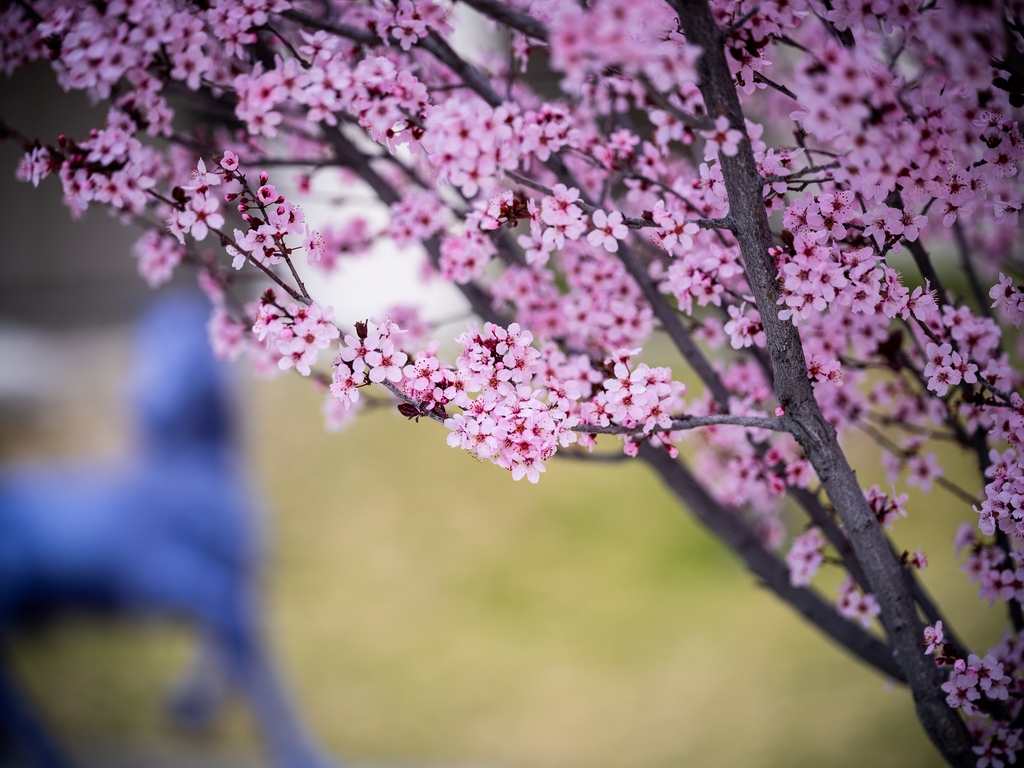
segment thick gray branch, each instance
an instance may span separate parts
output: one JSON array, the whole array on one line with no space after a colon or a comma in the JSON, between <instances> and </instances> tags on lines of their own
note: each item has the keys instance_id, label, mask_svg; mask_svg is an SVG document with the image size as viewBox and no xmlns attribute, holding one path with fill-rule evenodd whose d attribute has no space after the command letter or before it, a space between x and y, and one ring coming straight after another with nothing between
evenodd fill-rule
<instances>
[{"instance_id":1,"label":"thick gray branch","mask_svg":"<svg viewBox=\"0 0 1024 768\"><path fill-rule=\"evenodd\" d=\"M735 229L751 289L762 319L772 363L777 395L793 423L793 433L804 449L842 521L881 609L881 618L914 697L920 722L946 760L955 766L973 766L977 757L971 752L971 738L958 714L946 705L941 689L941 677L933 662L923 654L921 645L923 626L901 570L878 523L870 509L832 428L816 403L807 372L801 340L794 325L778 317L779 286L774 264L768 250L773 240L762 197L763 179L759 176L749 140L743 140L735 157L719 156ZM703 47L700 63L700 88L709 116L727 116L731 127L745 132L743 114L721 42L721 37L707 0L672 0L688 42Z\"/></svg>"}]
</instances>

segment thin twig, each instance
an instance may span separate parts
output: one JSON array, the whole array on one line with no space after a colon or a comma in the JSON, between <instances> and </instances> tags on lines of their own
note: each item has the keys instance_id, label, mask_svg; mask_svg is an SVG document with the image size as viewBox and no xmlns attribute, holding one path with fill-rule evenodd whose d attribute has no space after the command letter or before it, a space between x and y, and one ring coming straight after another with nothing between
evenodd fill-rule
<instances>
[{"instance_id":1,"label":"thin twig","mask_svg":"<svg viewBox=\"0 0 1024 768\"><path fill-rule=\"evenodd\" d=\"M323 31L352 40L360 44L373 46L382 44L381 39L372 32L345 24L318 17L297 9L287 9L278 15L304 26Z\"/></svg>"},{"instance_id":2,"label":"thin twig","mask_svg":"<svg viewBox=\"0 0 1024 768\"><path fill-rule=\"evenodd\" d=\"M957 219L952 227L962 266L967 277L980 311L986 317L992 320L992 315L989 298L983 289L971 258L966 236L961 223Z\"/></svg>"},{"instance_id":3,"label":"thin twig","mask_svg":"<svg viewBox=\"0 0 1024 768\"><path fill-rule=\"evenodd\" d=\"M744 26L754 15L760 11L760 3L756 3L752 8L730 24L728 27L721 31L720 38L722 42L727 41L733 34Z\"/></svg>"},{"instance_id":4,"label":"thin twig","mask_svg":"<svg viewBox=\"0 0 1024 768\"><path fill-rule=\"evenodd\" d=\"M798 96L786 86L777 83L760 73L755 72L753 77L755 82L761 83L785 95L795 101L799 102Z\"/></svg>"},{"instance_id":5,"label":"thin twig","mask_svg":"<svg viewBox=\"0 0 1024 768\"><path fill-rule=\"evenodd\" d=\"M503 174L520 185L527 187L547 196L554 196L554 191L550 188L535 181L517 172L508 170ZM687 219L684 223L692 223L704 229L730 229L732 225L731 219L727 217L713 218ZM632 229L657 228L661 226L651 219L623 216L623 224ZM581 200L577 200L574 204L586 213L591 214L598 210L597 206Z\"/></svg>"},{"instance_id":6,"label":"thin twig","mask_svg":"<svg viewBox=\"0 0 1024 768\"><path fill-rule=\"evenodd\" d=\"M789 427L784 417L776 418L722 414L700 416L684 416L672 420L668 428L659 427L651 431L659 433L712 426L727 425L783 432L789 432ZM639 440L649 436L650 432L639 430L635 426L631 427L620 425L579 425L572 430L580 433L591 434L628 435Z\"/></svg>"}]
</instances>

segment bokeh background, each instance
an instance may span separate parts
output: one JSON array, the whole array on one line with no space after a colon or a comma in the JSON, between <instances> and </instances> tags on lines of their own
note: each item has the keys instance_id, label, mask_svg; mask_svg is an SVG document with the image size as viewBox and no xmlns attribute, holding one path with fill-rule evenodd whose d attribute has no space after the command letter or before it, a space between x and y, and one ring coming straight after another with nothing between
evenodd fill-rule
<instances>
[{"instance_id":1,"label":"bokeh background","mask_svg":"<svg viewBox=\"0 0 1024 768\"><path fill-rule=\"evenodd\" d=\"M640 464L554 461L538 486L512 482L505 472L447 447L439 424L408 422L391 409L373 409L340 435L324 431L321 392L295 374L265 382L240 369L235 376L247 463L265 502L269 548L267 633L309 727L332 754L356 766L492 766L504 768L658 768L672 766L931 766L939 762L916 723L909 694L848 657L755 582L735 557L703 531ZM0 253L0 452L3 461L116 457L129 449L130 422L121 395L131 351L130 323L153 297L135 274L129 247L136 234L98 210L71 225L54 178L34 190L13 180L19 148L0 144L0 204L5 224ZM53 730L86 766L255 766L265 764L247 710L234 705L214 732L200 740L176 733L162 716L161 700L189 659L193 638L188 626L158 622L141 624L77 617L30 635L2 639L17 676L31 692ZM952 558L952 534L966 515L962 503L940 490L912 497L909 519L895 524L900 548L923 548L932 563L923 576L961 633L977 648L999 640L1004 607L982 604ZM57 130L85 132L104 114L56 90L38 69L0 84L0 105L21 131L52 140ZM876 446L854 442L849 447L864 484L883 481ZM939 453L948 477L971 489L979 486L969 458L948 449ZM370 271L350 280L363 301L389 278ZM366 315L343 296L334 308L343 323ZM824 577L822 587L834 593L838 578ZM433 308L444 316L447 300L442 294ZM674 362L655 344L658 361Z\"/></svg>"}]
</instances>

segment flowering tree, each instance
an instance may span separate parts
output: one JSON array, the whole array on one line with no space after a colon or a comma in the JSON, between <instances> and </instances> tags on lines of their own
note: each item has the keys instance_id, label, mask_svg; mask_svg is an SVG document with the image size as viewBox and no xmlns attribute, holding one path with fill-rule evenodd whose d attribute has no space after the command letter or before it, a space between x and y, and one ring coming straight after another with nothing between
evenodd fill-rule
<instances>
[{"instance_id":1,"label":"flowering tree","mask_svg":"<svg viewBox=\"0 0 1024 768\"><path fill-rule=\"evenodd\" d=\"M212 302L210 340L220 356L247 356L258 370L294 369L330 388L329 419L340 421L358 412L371 385L387 389L404 415L443 423L448 443L536 483L555 454L591 457L598 441L619 441L624 454L647 462L685 506L735 551L767 586L851 653L911 688L923 728L950 765L996 766L1015 761L1024 725L1024 405L1004 332L1024 317L1018 213L1024 200L1018 178L1024 143L1015 115L1024 103L1024 31L1019 0L594 0L460 0L500 30L501 45L470 58L452 48L451 8L428 0L82 0L17 0L0 13L0 64L8 75L30 60L48 59L60 84L110 104L106 122L84 137L24 137L10 114L2 135L25 144L19 177L34 184L56 174L72 214L103 205L144 230L135 249L141 275L155 287L187 263ZM873 436L890 477L926 492L939 483L960 496L965 521L954 543L982 599L1005 601L1010 632L995 648L969 650L915 575L927 559L890 541L908 497L894 489L860 487L838 437L853 430ZM458 358L442 360L428 326L408 307L369 321L318 304L302 277L368 251L381 240L423 251L424 279L455 283L478 318L458 339ZM384 227L351 212L317 231L297 203L326 177L367 187L389 214ZM977 464L977 487L963 490L945 478L929 445L932 439L952 440ZM654 332L668 337L699 387L688 389L669 369L643 363L642 348ZM825 563L846 573L836 602L814 588L815 575ZM966 296L946 289L931 253L951 255ZM266 168L299 168L298 191L282 195ZM804 513L796 529L784 527L778 512L788 499ZM263 295L248 302L239 274L265 280ZM916 268L904 276L888 263L905 248ZM186 132L174 119L185 108L202 118Z\"/></svg>"}]
</instances>

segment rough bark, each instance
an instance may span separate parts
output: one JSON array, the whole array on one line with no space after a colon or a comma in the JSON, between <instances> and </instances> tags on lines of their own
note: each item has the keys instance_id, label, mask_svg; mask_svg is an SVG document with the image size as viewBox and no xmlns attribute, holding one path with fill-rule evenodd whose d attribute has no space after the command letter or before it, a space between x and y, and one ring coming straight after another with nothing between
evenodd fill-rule
<instances>
[{"instance_id":1,"label":"rough bark","mask_svg":"<svg viewBox=\"0 0 1024 768\"><path fill-rule=\"evenodd\" d=\"M793 434L804 449L842 521L881 609L881 621L897 653L897 660L912 691L920 721L935 745L951 765L968 766L975 763L970 736L958 714L947 706L942 693L940 673L930 659L923 654L922 637L923 626L901 570L837 440L834 428L826 421L814 397L798 332L792 323L779 319L777 302L780 294L775 265L768 250L773 240L762 196L763 181L758 173L749 139L744 138L735 157L719 155L736 235L748 279L763 324L773 368L776 393L791 422ZM688 41L703 48L699 65L700 89L708 112L712 117L727 116L731 126L747 135L735 85L727 64L721 34L706 0L671 0Z\"/></svg>"}]
</instances>

